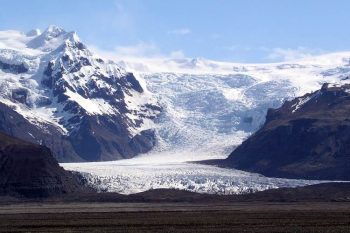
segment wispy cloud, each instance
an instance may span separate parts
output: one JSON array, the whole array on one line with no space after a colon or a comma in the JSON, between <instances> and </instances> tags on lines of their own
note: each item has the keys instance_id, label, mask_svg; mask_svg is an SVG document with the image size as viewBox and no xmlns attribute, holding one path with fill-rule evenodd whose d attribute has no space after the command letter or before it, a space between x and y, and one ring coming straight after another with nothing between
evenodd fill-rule
<instances>
[{"instance_id":1,"label":"wispy cloud","mask_svg":"<svg viewBox=\"0 0 350 233\"><path fill-rule=\"evenodd\" d=\"M279 48L267 49L265 48L266 51L270 51L269 52L267 56L267 59L275 61L288 61L306 58L309 57L319 54L320 54L325 51L323 51L319 49L312 49L300 46L294 49L290 48Z\"/></svg>"},{"instance_id":2,"label":"wispy cloud","mask_svg":"<svg viewBox=\"0 0 350 233\"><path fill-rule=\"evenodd\" d=\"M147 58L186 58L185 53L181 50L174 50L169 53L163 53L157 45L153 42L148 42L140 41L140 42L132 45L122 46L118 46L113 49L105 50L89 44L89 47L93 52L105 58L112 60L116 60L128 58L136 58L140 59Z\"/></svg>"},{"instance_id":3,"label":"wispy cloud","mask_svg":"<svg viewBox=\"0 0 350 233\"><path fill-rule=\"evenodd\" d=\"M234 45L230 45L232 46L226 46L222 47L224 50L232 52L243 51L250 51L255 50L251 47L245 46Z\"/></svg>"},{"instance_id":4,"label":"wispy cloud","mask_svg":"<svg viewBox=\"0 0 350 233\"><path fill-rule=\"evenodd\" d=\"M221 48L230 53L238 54L242 57L248 56L253 59L259 62L280 62L297 60L314 56L326 53L324 50L319 49L309 48L301 46L294 48L283 48L279 47L273 48L262 46L257 47L253 47L237 45L233 45L229 46L225 46Z\"/></svg>"},{"instance_id":5,"label":"wispy cloud","mask_svg":"<svg viewBox=\"0 0 350 233\"><path fill-rule=\"evenodd\" d=\"M98 7L92 12L82 12L86 18L86 24L82 25L82 26L92 29L93 32L104 32L107 30L113 31L113 32L121 35L132 34L137 26L138 24L136 16L138 15L138 8L135 7L131 0L130 1L122 0L114 0L101 4L104 7ZM93 21L92 25L89 23L87 23ZM86 4L91 7L89 3ZM98 28L91 28L93 26Z\"/></svg>"},{"instance_id":6,"label":"wispy cloud","mask_svg":"<svg viewBox=\"0 0 350 233\"><path fill-rule=\"evenodd\" d=\"M176 61L178 59L182 59L187 58L182 50L175 50L168 53L161 53L158 47L153 43L149 43L141 42L134 45L129 46L117 47L115 49L109 50L101 49L90 44L89 47L93 53L105 59L111 60L118 63L122 67L129 71L134 72L166 72L170 70L182 70L177 66L179 66Z\"/></svg>"},{"instance_id":7,"label":"wispy cloud","mask_svg":"<svg viewBox=\"0 0 350 233\"><path fill-rule=\"evenodd\" d=\"M179 59L180 58L184 58L186 57L183 51L181 50L174 50L176 51L172 51L170 54L170 57L173 58Z\"/></svg>"},{"instance_id":8,"label":"wispy cloud","mask_svg":"<svg viewBox=\"0 0 350 233\"><path fill-rule=\"evenodd\" d=\"M176 29L168 31L168 34L173 35L187 35L191 33L191 30L188 28L179 28L177 29Z\"/></svg>"},{"instance_id":9,"label":"wispy cloud","mask_svg":"<svg viewBox=\"0 0 350 233\"><path fill-rule=\"evenodd\" d=\"M157 46L152 42L144 42L142 41L134 45L124 46L117 46L114 50L113 52L117 55L123 57L148 57L155 56L159 54L159 50Z\"/></svg>"},{"instance_id":10,"label":"wispy cloud","mask_svg":"<svg viewBox=\"0 0 350 233\"><path fill-rule=\"evenodd\" d=\"M100 21L103 18L103 22L111 26L115 30L117 30L126 33L130 33L138 27L137 17L139 9L135 3L134 1L128 0L114 0L112 3L110 11L99 12L98 16ZM106 25L102 25L100 26L104 26Z\"/></svg>"},{"instance_id":11,"label":"wispy cloud","mask_svg":"<svg viewBox=\"0 0 350 233\"><path fill-rule=\"evenodd\" d=\"M124 2L120 1L114 1L115 19L116 19L114 23L121 25L122 27L126 26L130 26L130 24L133 20L132 18L132 14L130 14L129 9L126 7Z\"/></svg>"},{"instance_id":12,"label":"wispy cloud","mask_svg":"<svg viewBox=\"0 0 350 233\"><path fill-rule=\"evenodd\" d=\"M88 45L91 50L91 51L100 56L107 59L114 60L118 60L126 58L136 58L155 57L159 56L159 50L157 46L153 43L141 42L138 43L133 45L122 46L118 46L112 49L102 49L98 47L93 45Z\"/></svg>"}]
</instances>

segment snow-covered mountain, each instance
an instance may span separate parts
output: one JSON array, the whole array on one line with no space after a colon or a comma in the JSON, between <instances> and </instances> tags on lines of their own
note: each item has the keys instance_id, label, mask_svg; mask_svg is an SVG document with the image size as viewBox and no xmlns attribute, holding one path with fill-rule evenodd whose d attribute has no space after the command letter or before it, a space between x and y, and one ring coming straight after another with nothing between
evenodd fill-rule
<instances>
[{"instance_id":1,"label":"snow-covered mountain","mask_svg":"<svg viewBox=\"0 0 350 233\"><path fill-rule=\"evenodd\" d=\"M350 53L346 52L310 58L293 62L270 64L244 64L224 63L199 59L195 60L197 65L193 66L192 59L183 59L179 65L176 60L163 59L127 60L119 63L130 69L140 73L146 82L148 89L158 96L160 102L164 109L157 121L156 133L158 142L153 150L148 153L134 159L113 162L61 164L67 169L81 172L87 179L90 185L104 191L115 191L123 193L133 193L156 188L175 188L206 193L218 193L222 194L241 193L281 187L292 187L318 183L323 181L310 181L267 178L257 174L247 173L233 169L225 169L214 166L194 164L185 162L205 159L226 158L232 151L244 139L263 125L268 108L279 107L287 100L318 89L326 82L335 83L348 83L350 74Z\"/></svg>"},{"instance_id":2,"label":"snow-covered mountain","mask_svg":"<svg viewBox=\"0 0 350 233\"><path fill-rule=\"evenodd\" d=\"M129 69L139 73L146 82L148 89L160 98L160 102L164 106L164 110L157 122L156 134L159 142L150 155L154 156L157 151L160 160L165 157L172 160L181 161L221 158L226 158L232 151L233 147L241 143L243 139L258 129L264 122L268 108L276 108L281 106L283 102L319 89L324 82L335 83L348 83L350 74L350 52L344 52L312 57L305 59L289 62L265 64L244 64L212 61L204 59L164 59L159 58L145 59L125 59L117 63Z\"/></svg>"},{"instance_id":3,"label":"snow-covered mountain","mask_svg":"<svg viewBox=\"0 0 350 233\"><path fill-rule=\"evenodd\" d=\"M161 110L156 100L134 76L113 62L104 60L94 55L80 40L75 32L67 32L61 28L54 26L50 26L42 33L38 30L32 30L26 34L16 31L0 31L0 130L17 137L48 146L59 161L88 161L113 160L132 157L137 154L149 151L156 143L153 130L153 121Z\"/></svg>"},{"instance_id":4,"label":"snow-covered mountain","mask_svg":"<svg viewBox=\"0 0 350 233\"><path fill-rule=\"evenodd\" d=\"M292 62L265 64L242 64L212 61L203 59L124 59L111 62L96 56L80 41L76 34L56 27L50 27L41 34L37 29L25 34L15 31L0 32L0 130L23 139L44 144L51 148L60 161L83 161L112 160L131 157L142 152L148 152L135 159L117 162L70 164L62 164L66 169L89 173L89 181L95 186L103 185L101 189L131 193L158 187L173 187L204 192L235 192L236 188L253 190L294 185L290 180L258 179L259 175L248 175L243 179L240 171L229 171L205 165L195 165L182 162L206 159L226 158L234 148L264 123L268 108L281 106L284 101L321 88L322 83L348 83L350 74L350 52L325 55ZM301 181L297 186L309 183ZM124 70L133 71L132 75Z\"/></svg>"}]
</instances>

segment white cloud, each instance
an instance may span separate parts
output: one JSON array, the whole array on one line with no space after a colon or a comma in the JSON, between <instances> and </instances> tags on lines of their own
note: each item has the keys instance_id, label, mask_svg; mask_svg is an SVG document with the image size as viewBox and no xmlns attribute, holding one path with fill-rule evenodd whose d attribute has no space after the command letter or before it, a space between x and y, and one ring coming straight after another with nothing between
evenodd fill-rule
<instances>
[{"instance_id":1,"label":"white cloud","mask_svg":"<svg viewBox=\"0 0 350 233\"><path fill-rule=\"evenodd\" d=\"M175 35L186 35L191 33L191 30L188 28L178 28L180 29L176 29L168 31L168 34Z\"/></svg>"},{"instance_id":2,"label":"white cloud","mask_svg":"<svg viewBox=\"0 0 350 233\"><path fill-rule=\"evenodd\" d=\"M299 47L295 49L289 48L276 48L270 49L270 53L267 55L267 59L275 61L288 61L301 59L313 56L314 55L319 54L322 52L321 50L305 48L306 47Z\"/></svg>"},{"instance_id":3,"label":"white cloud","mask_svg":"<svg viewBox=\"0 0 350 233\"><path fill-rule=\"evenodd\" d=\"M161 59L168 58L172 58L179 59L186 58L185 53L181 50L175 50L168 53L162 53L158 46L152 42L144 42L142 41L136 44L125 46L119 46L109 50L101 49L93 45L89 45L89 47L92 51L100 56L111 60L134 59L134 58L138 59L157 58Z\"/></svg>"},{"instance_id":4,"label":"white cloud","mask_svg":"<svg viewBox=\"0 0 350 233\"><path fill-rule=\"evenodd\" d=\"M177 51L173 51L170 53L170 57L172 58L181 59L179 58L184 58L186 57L183 51L181 50L175 50Z\"/></svg>"},{"instance_id":5,"label":"white cloud","mask_svg":"<svg viewBox=\"0 0 350 233\"><path fill-rule=\"evenodd\" d=\"M159 50L157 46L154 43L150 42L151 43L145 42L140 42L136 44L128 46L119 46L115 48L113 52L117 55L123 57L150 57L155 56L159 54Z\"/></svg>"}]
</instances>

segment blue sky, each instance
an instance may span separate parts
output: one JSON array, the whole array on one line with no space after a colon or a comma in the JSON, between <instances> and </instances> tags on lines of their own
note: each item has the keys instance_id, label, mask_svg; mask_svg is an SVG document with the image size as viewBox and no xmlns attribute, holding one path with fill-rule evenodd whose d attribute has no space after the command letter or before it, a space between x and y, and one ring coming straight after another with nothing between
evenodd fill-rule
<instances>
[{"instance_id":1,"label":"blue sky","mask_svg":"<svg viewBox=\"0 0 350 233\"><path fill-rule=\"evenodd\" d=\"M0 20L0 30L14 29L23 31L27 31L33 28L43 29L52 23L68 30L75 30L86 44L123 56L148 57L160 56L169 57L200 57L218 60L240 62L266 62L286 60L316 54L340 51L350 50L350 1L345 0L206 0L59 0L0 0L1 7Z\"/></svg>"}]
</instances>

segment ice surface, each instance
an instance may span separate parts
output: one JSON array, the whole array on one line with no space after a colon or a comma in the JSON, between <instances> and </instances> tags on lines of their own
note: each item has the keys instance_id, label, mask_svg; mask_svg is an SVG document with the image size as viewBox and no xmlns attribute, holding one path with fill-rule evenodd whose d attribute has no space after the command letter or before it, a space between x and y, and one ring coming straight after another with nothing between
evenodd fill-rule
<instances>
[{"instance_id":1,"label":"ice surface","mask_svg":"<svg viewBox=\"0 0 350 233\"><path fill-rule=\"evenodd\" d=\"M147 84L148 89L156 95L164 108L163 115L156 121L156 131L158 138L157 145L153 152L176 151L192 151L197 153L197 160L219 158L226 158L234 147L263 124L268 107L279 107L285 99L293 97L297 89L288 80L262 81L255 77L241 74L225 75L204 74L198 75L170 73L157 73L155 74L145 74L143 77ZM188 152L179 156L186 158Z\"/></svg>"},{"instance_id":2,"label":"ice surface","mask_svg":"<svg viewBox=\"0 0 350 233\"><path fill-rule=\"evenodd\" d=\"M66 169L81 172L91 186L98 189L99 191L116 192L124 194L136 193L152 189L165 188L171 188L192 191L201 193L222 194L239 194L260 191L274 188L303 186L312 184L321 183L321 181L293 180L273 178L268 178L257 174L249 173L237 170L221 168L213 166L196 164L183 162L168 162L172 160L164 159L164 154L152 159L153 156L120 161L112 162L81 163L65 164L60 164Z\"/></svg>"}]
</instances>

